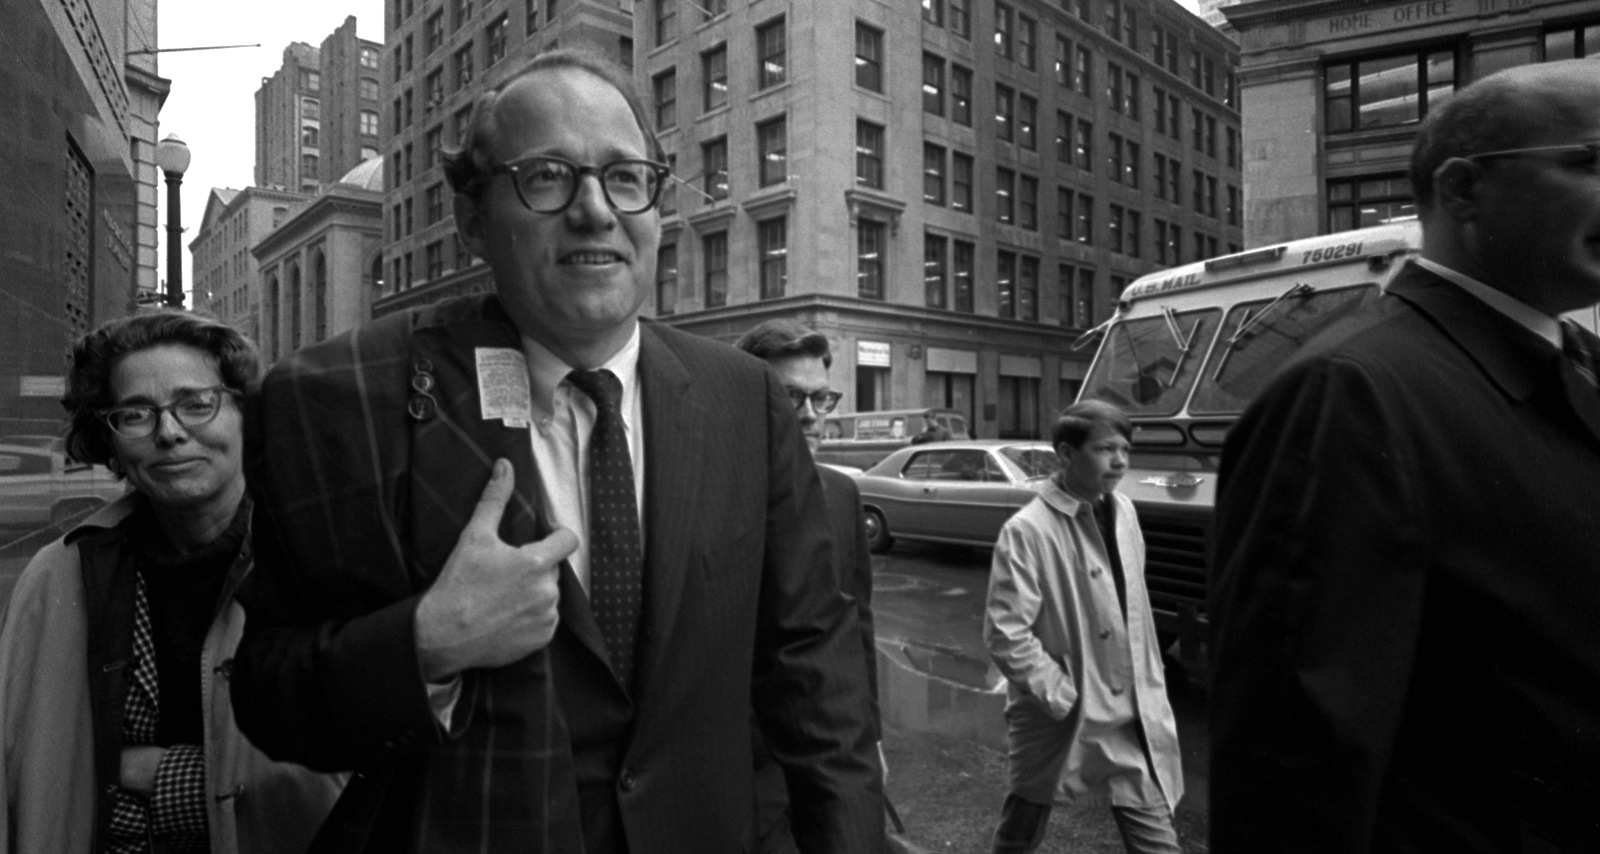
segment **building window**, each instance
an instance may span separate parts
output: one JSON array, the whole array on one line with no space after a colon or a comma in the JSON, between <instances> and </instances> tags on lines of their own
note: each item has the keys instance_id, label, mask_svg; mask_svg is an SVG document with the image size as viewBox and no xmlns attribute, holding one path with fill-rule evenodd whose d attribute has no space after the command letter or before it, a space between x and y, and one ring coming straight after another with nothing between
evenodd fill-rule
<instances>
[{"instance_id":1,"label":"building window","mask_svg":"<svg viewBox=\"0 0 1600 854\"><path fill-rule=\"evenodd\" d=\"M425 210L426 224L430 225L440 221L443 217L444 208L443 201L443 183L435 183L427 188L425 192Z\"/></svg>"},{"instance_id":2,"label":"building window","mask_svg":"<svg viewBox=\"0 0 1600 854\"><path fill-rule=\"evenodd\" d=\"M443 262L442 241L432 241L425 248L426 279L437 279L443 275Z\"/></svg>"},{"instance_id":3,"label":"building window","mask_svg":"<svg viewBox=\"0 0 1600 854\"><path fill-rule=\"evenodd\" d=\"M474 13L473 0L454 0L454 14L452 30L458 29L472 19Z\"/></svg>"},{"instance_id":4,"label":"building window","mask_svg":"<svg viewBox=\"0 0 1600 854\"><path fill-rule=\"evenodd\" d=\"M951 68L951 118L957 124L972 127L972 92L973 76L970 70L952 63Z\"/></svg>"},{"instance_id":5,"label":"building window","mask_svg":"<svg viewBox=\"0 0 1600 854\"><path fill-rule=\"evenodd\" d=\"M1217 192L1218 182L1216 176L1205 176L1205 214L1210 217L1215 218L1218 216L1217 205Z\"/></svg>"},{"instance_id":6,"label":"building window","mask_svg":"<svg viewBox=\"0 0 1600 854\"><path fill-rule=\"evenodd\" d=\"M703 252L705 308L721 307L727 303L728 242L728 233L724 231L707 235L703 240Z\"/></svg>"},{"instance_id":7,"label":"building window","mask_svg":"<svg viewBox=\"0 0 1600 854\"><path fill-rule=\"evenodd\" d=\"M966 313L974 313L975 247L973 243L955 239L953 243L952 262L952 308L956 311Z\"/></svg>"},{"instance_id":8,"label":"building window","mask_svg":"<svg viewBox=\"0 0 1600 854\"><path fill-rule=\"evenodd\" d=\"M539 0L524 0L525 14L525 36L530 36L537 32L539 25Z\"/></svg>"},{"instance_id":9,"label":"building window","mask_svg":"<svg viewBox=\"0 0 1600 854\"><path fill-rule=\"evenodd\" d=\"M1013 90L1009 87L1002 84L996 84L995 107L996 139L1010 143L1014 138L1013 122L1014 102Z\"/></svg>"},{"instance_id":10,"label":"building window","mask_svg":"<svg viewBox=\"0 0 1600 854\"><path fill-rule=\"evenodd\" d=\"M654 0L654 24L655 44L660 45L666 44L676 38L676 20L678 0Z\"/></svg>"},{"instance_id":11,"label":"building window","mask_svg":"<svg viewBox=\"0 0 1600 854\"><path fill-rule=\"evenodd\" d=\"M475 70L474 65L473 46L469 43L454 54L456 85L456 90L470 85L474 77Z\"/></svg>"},{"instance_id":12,"label":"building window","mask_svg":"<svg viewBox=\"0 0 1600 854\"><path fill-rule=\"evenodd\" d=\"M503 13L486 30L487 51L486 58L486 66L492 66L505 57L508 49L508 38L509 20L508 15Z\"/></svg>"},{"instance_id":13,"label":"building window","mask_svg":"<svg viewBox=\"0 0 1600 854\"><path fill-rule=\"evenodd\" d=\"M938 27L944 27L944 0L922 0L922 17L924 21Z\"/></svg>"},{"instance_id":14,"label":"building window","mask_svg":"<svg viewBox=\"0 0 1600 854\"><path fill-rule=\"evenodd\" d=\"M971 0L949 0L950 20L950 29L952 33L964 39L970 39L971 9Z\"/></svg>"},{"instance_id":15,"label":"building window","mask_svg":"<svg viewBox=\"0 0 1600 854\"><path fill-rule=\"evenodd\" d=\"M787 275L786 259L787 255L786 218L781 216L758 223L758 248L760 260L760 299L781 298L785 294Z\"/></svg>"},{"instance_id":16,"label":"building window","mask_svg":"<svg viewBox=\"0 0 1600 854\"><path fill-rule=\"evenodd\" d=\"M1107 221L1109 249L1114 253L1123 254L1124 250L1123 240L1124 236L1124 223L1126 211L1121 205L1111 204L1108 208L1108 217Z\"/></svg>"},{"instance_id":17,"label":"building window","mask_svg":"<svg viewBox=\"0 0 1600 854\"><path fill-rule=\"evenodd\" d=\"M303 119L314 120L320 120L320 103L318 99L312 98L301 98L302 116Z\"/></svg>"},{"instance_id":18,"label":"building window","mask_svg":"<svg viewBox=\"0 0 1600 854\"><path fill-rule=\"evenodd\" d=\"M786 33L784 20L780 18L772 22L757 28L756 34L758 57L758 72L757 89L761 90L783 83L786 79Z\"/></svg>"},{"instance_id":19,"label":"building window","mask_svg":"<svg viewBox=\"0 0 1600 854\"><path fill-rule=\"evenodd\" d=\"M1024 229L1038 231L1038 178L1026 175L1021 175L1018 190L1019 225Z\"/></svg>"},{"instance_id":20,"label":"building window","mask_svg":"<svg viewBox=\"0 0 1600 854\"><path fill-rule=\"evenodd\" d=\"M428 16L425 22L424 33L425 55L431 54L443 44L445 34L442 9Z\"/></svg>"},{"instance_id":21,"label":"building window","mask_svg":"<svg viewBox=\"0 0 1600 854\"><path fill-rule=\"evenodd\" d=\"M656 294L656 316L668 316L676 313L678 276L677 243L664 243L658 249L655 286Z\"/></svg>"},{"instance_id":22,"label":"building window","mask_svg":"<svg viewBox=\"0 0 1600 854\"><path fill-rule=\"evenodd\" d=\"M1112 110L1138 120L1140 116L1139 101L1139 79L1137 75L1126 71L1116 63L1108 63L1108 94Z\"/></svg>"},{"instance_id":23,"label":"building window","mask_svg":"<svg viewBox=\"0 0 1600 854\"><path fill-rule=\"evenodd\" d=\"M424 168L430 168L438 163L442 147L442 127L436 126L426 132L424 138Z\"/></svg>"},{"instance_id":24,"label":"building window","mask_svg":"<svg viewBox=\"0 0 1600 854\"><path fill-rule=\"evenodd\" d=\"M1078 168L1087 172L1092 172L1093 154L1092 144L1093 134L1092 123L1084 119L1077 119L1074 140L1074 150L1075 164Z\"/></svg>"},{"instance_id":25,"label":"building window","mask_svg":"<svg viewBox=\"0 0 1600 854\"><path fill-rule=\"evenodd\" d=\"M1055 41L1055 56L1053 66L1055 80L1058 85L1065 87L1070 87L1072 74L1071 70L1072 44L1069 40L1057 34Z\"/></svg>"},{"instance_id":26,"label":"building window","mask_svg":"<svg viewBox=\"0 0 1600 854\"><path fill-rule=\"evenodd\" d=\"M702 170L703 192L713 201L725 199L729 196L728 154L726 137L721 137L702 145Z\"/></svg>"},{"instance_id":27,"label":"building window","mask_svg":"<svg viewBox=\"0 0 1600 854\"><path fill-rule=\"evenodd\" d=\"M1074 191L1066 187L1057 187L1056 236L1060 239L1069 241L1073 240Z\"/></svg>"},{"instance_id":28,"label":"building window","mask_svg":"<svg viewBox=\"0 0 1600 854\"><path fill-rule=\"evenodd\" d=\"M1015 174L1013 170L1003 167L997 167L996 174L996 209L998 222L1012 225L1015 221Z\"/></svg>"},{"instance_id":29,"label":"building window","mask_svg":"<svg viewBox=\"0 0 1600 854\"><path fill-rule=\"evenodd\" d=\"M1058 110L1054 143L1055 157L1059 162L1070 165L1072 161L1072 151L1071 138L1073 123L1072 115Z\"/></svg>"},{"instance_id":30,"label":"building window","mask_svg":"<svg viewBox=\"0 0 1600 854\"><path fill-rule=\"evenodd\" d=\"M1428 114L1429 109L1439 106L1454 92L1456 84L1454 56L1452 50L1438 50L1330 64L1325 67L1325 121L1328 134L1415 123Z\"/></svg>"},{"instance_id":31,"label":"building window","mask_svg":"<svg viewBox=\"0 0 1600 854\"><path fill-rule=\"evenodd\" d=\"M879 93L883 92L883 32L858 21L855 30L855 83L862 88Z\"/></svg>"},{"instance_id":32,"label":"building window","mask_svg":"<svg viewBox=\"0 0 1600 854\"><path fill-rule=\"evenodd\" d=\"M858 294L862 299L884 300L886 227L883 223L861 217L857 222L858 244Z\"/></svg>"},{"instance_id":33,"label":"building window","mask_svg":"<svg viewBox=\"0 0 1600 854\"><path fill-rule=\"evenodd\" d=\"M996 282L997 308L999 318L1017 318L1016 291L1016 253L1000 249L997 253Z\"/></svg>"},{"instance_id":34,"label":"building window","mask_svg":"<svg viewBox=\"0 0 1600 854\"><path fill-rule=\"evenodd\" d=\"M362 46L359 50L359 63L361 67L371 69L377 69L379 66L379 60L378 51L374 48Z\"/></svg>"},{"instance_id":35,"label":"building window","mask_svg":"<svg viewBox=\"0 0 1600 854\"><path fill-rule=\"evenodd\" d=\"M1018 96L1018 121L1017 125L1018 143L1023 149L1031 151L1036 150L1037 99L1025 94Z\"/></svg>"},{"instance_id":36,"label":"building window","mask_svg":"<svg viewBox=\"0 0 1600 854\"><path fill-rule=\"evenodd\" d=\"M301 127L301 146L314 148L318 147L319 135L319 128L315 125L309 125Z\"/></svg>"},{"instance_id":37,"label":"building window","mask_svg":"<svg viewBox=\"0 0 1600 854\"><path fill-rule=\"evenodd\" d=\"M1239 133L1237 129L1230 126L1225 128L1226 134L1226 165L1232 168L1237 169L1241 167L1239 156Z\"/></svg>"},{"instance_id":38,"label":"building window","mask_svg":"<svg viewBox=\"0 0 1600 854\"><path fill-rule=\"evenodd\" d=\"M379 89L379 84L377 80L369 78L361 78L359 82L359 97L364 100L372 101L376 101L380 98Z\"/></svg>"},{"instance_id":39,"label":"building window","mask_svg":"<svg viewBox=\"0 0 1600 854\"><path fill-rule=\"evenodd\" d=\"M924 111L937 116L944 116L944 59L933 53L923 53L923 107Z\"/></svg>"},{"instance_id":40,"label":"building window","mask_svg":"<svg viewBox=\"0 0 1600 854\"><path fill-rule=\"evenodd\" d=\"M1027 321L1037 321L1039 312L1038 289L1040 261L1037 257L1022 254L1019 258L1018 279L1016 287L1017 318Z\"/></svg>"},{"instance_id":41,"label":"building window","mask_svg":"<svg viewBox=\"0 0 1600 854\"><path fill-rule=\"evenodd\" d=\"M1155 261L1163 265L1179 263L1177 246L1180 228L1161 219L1154 219L1154 237Z\"/></svg>"},{"instance_id":42,"label":"building window","mask_svg":"<svg viewBox=\"0 0 1600 854\"><path fill-rule=\"evenodd\" d=\"M1012 32L1012 9L1005 4L996 2L995 7L995 23L994 40L997 56L1009 60L1013 55Z\"/></svg>"},{"instance_id":43,"label":"building window","mask_svg":"<svg viewBox=\"0 0 1600 854\"><path fill-rule=\"evenodd\" d=\"M1241 222L1241 195L1238 187L1230 184L1226 188L1227 196L1226 221L1229 226L1239 226Z\"/></svg>"},{"instance_id":44,"label":"building window","mask_svg":"<svg viewBox=\"0 0 1600 854\"><path fill-rule=\"evenodd\" d=\"M652 92L655 106L655 120L657 129L662 130L676 126L676 78L675 69L669 69L653 78Z\"/></svg>"},{"instance_id":45,"label":"building window","mask_svg":"<svg viewBox=\"0 0 1600 854\"><path fill-rule=\"evenodd\" d=\"M1073 76L1073 89L1086 97L1092 97L1093 87L1093 79L1092 56L1088 47L1078 43L1075 47L1075 58Z\"/></svg>"},{"instance_id":46,"label":"building window","mask_svg":"<svg viewBox=\"0 0 1600 854\"><path fill-rule=\"evenodd\" d=\"M1202 88L1208 96L1216 97L1216 86L1215 63L1213 59L1209 56L1202 59Z\"/></svg>"},{"instance_id":47,"label":"building window","mask_svg":"<svg viewBox=\"0 0 1600 854\"><path fill-rule=\"evenodd\" d=\"M1192 143L1195 151L1203 153L1204 149L1204 136L1203 129L1205 117L1203 113L1197 108L1191 109L1192 123Z\"/></svg>"},{"instance_id":48,"label":"building window","mask_svg":"<svg viewBox=\"0 0 1600 854\"><path fill-rule=\"evenodd\" d=\"M1179 74L1178 47L1178 39L1176 33L1170 32L1160 25L1154 24L1151 29L1151 57L1156 64L1174 75Z\"/></svg>"},{"instance_id":49,"label":"building window","mask_svg":"<svg viewBox=\"0 0 1600 854\"><path fill-rule=\"evenodd\" d=\"M782 116L757 125L760 186L765 187L787 181L786 119Z\"/></svg>"},{"instance_id":50,"label":"building window","mask_svg":"<svg viewBox=\"0 0 1600 854\"><path fill-rule=\"evenodd\" d=\"M675 177L677 162L677 153L669 153L666 157L666 162L671 176L663 184L658 204L662 218L678 213L678 197L677 189L682 180Z\"/></svg>"},{"instance_id":51,"label":"building window","mask_svg":"<svg viewBox=\"0 0 1600 854\"><path fill-rule=\"evenodd\" d=\"M1086 194L1079 193L1076 200L1077 206L1076 225L1074 231L1077 242L1086 245L1094 245L1093 236L1094 220L1093 213L1094 201L1092 197Z\"/></svg>"},{"instance_id":52,"label":"building window","mask_svg":"<svg viewBox=\"0 0 1600 854\"><path fill-rule=\"evenodd\" d=\"M925 303L927 307L941 309L946 308L948 295L947 238L931 234L924 234L924 265Z\"/></svg>"},{"instance_id":53,"label":"building window","mask_svg":"<svg viewBox=\"0 0 1600 854\"><path fill-rule=\"evenodd\" d=\"M1327 183L1329 231L1340 231L1371 226L1414 217L1417 212L1409 180L1404 174L1397 174L1331 181Z\"/></svg>"},{"instance_id":54,"label":"building window","mask_svg":"<svg viewBox=\"0 0 1600 854\"><path fill-rule=\"evenodd\" d=\"M1016 53L1018 64L1025 69L1034 70L1036 63L1036 39L1037 25L1035 21L1027 16L1019 14L1016 44Z\"/></svg>"},{"instance_id":55,"label":"building window","mask_svg":"<svg viewBox=\"0 0 1600 854\"><path fill-rule=\"evenodd\" d=\"M924 148L924 166L923 170L924 202L942 206L946 203L945 170L946 148L926 142Z\"/></svg>"},{"instance_id":56,"label":"building window","mask_svg":"<svg viewBox=\"0 0 1600 854\"><path fill-rule=\"evenodd\" d=\"M727 53L725 46L720 45L702 55L703 105L703 111L707 112L724 106L728 100Z\"/></svg>"},{"instance_id":57,"label":"building window","mask_svg":"<svg viewBox=\"0 0 1600 854\"><path fill-rule=\"evenodd\" d=\"M1073 288L1073 298L1072 315L1075 325L1081 328L1090 328L1094 322L1094 287L1095 271L1085 268L1077 268Z\"/></svg>"},{"instance_id":58,"label":"building window","mask_svg":"<svg viewBox=\"0 0 1600 854\"><path fill-rule=\"evenodd\" d=\"M974 161L971 156L958 152L953 152L951 163L951 209L969 213L973 212L973 185Z\"/></svg>"},{"instance_id":59,"label":"building window","mask_svg":"<svg viewBox=\"0 0 1600 854\"><path fill-rule=\"evenodd\" d=\"M318 166L318 155L314 154L303 154L301 158L301 168L303 175L303 179L308 179L314 181Z\"/></svg>"},{"instance_id":60,"label":"building window","mask_svg":"<svg viewBox=\"0 0 1600 854\"><path fill-rule=\"evenodd\" d=\"M1216 142L1217 136L1217 122L1214 116L1204 116L1205 130L1205 151L1208 156L1216 157L1217 151L1217 146Z\"/></svg>"},{"instance_id":61,"label":"building window","mask_svg":"<svg viewBox=\"0 0 1600 854\"><path fill-rule=\"evenodd\" d=\"M443 69L436 69L425 77L425 112L431 112L442 104L444 97L444 84Z\"/></svg>"},{"instance_id":62,"label":"building window","mask_svg":"<svg viewBox=\"0 0 1600 854\"><path fill-rule=\"evenodd\" d=\"M1545 31L1543 40L1545 61L1552 61L1600 56L1600 22L1585 25L1569 26Z\"/></svg>"},{"instance_id":63,"label":"building window","mask_svg":"<svg viewBox=\"0 0 1600 854\"><path fill-rule=\"evenodd\" d=\"M858 120L856 128L856 184L879 190L884 187L884 128L878 125Z\"/></svg>"}]
</instances>

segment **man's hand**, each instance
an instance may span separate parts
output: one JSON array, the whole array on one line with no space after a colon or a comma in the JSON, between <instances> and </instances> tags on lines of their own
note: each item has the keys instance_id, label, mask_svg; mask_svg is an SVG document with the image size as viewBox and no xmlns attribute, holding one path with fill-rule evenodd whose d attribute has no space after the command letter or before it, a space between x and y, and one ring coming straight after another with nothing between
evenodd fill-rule
<instances>
[{"instance_id":1,"label":"man's hand","mask_svg":"<svg viewBox=\"0 0 1600 854\"><path fill-rule=\"evenodd\" d=\"M558 625L558 564L578 547L577 536L565 529L558 529L545 539L516 548L499 539L498 529L507 503L514 491L514 474L508 461L501 459L494 464L492 477L439 577L420 600L415 617L418 654L425 680L444 683L468 668L504 666L548 645Z\"/></svg>"},{"instance_id":2,"label":"man's hand","mask_svg":"<svg viewBox=\"0 0 1600 854\"><path fill-rule=\"evenodd\" d=\"M166 752L165 748L147 745L122 748L120 756L120 786L129 792L146 797L151 797L154 793L157 770Z\"/></svg>"}]
</instances>

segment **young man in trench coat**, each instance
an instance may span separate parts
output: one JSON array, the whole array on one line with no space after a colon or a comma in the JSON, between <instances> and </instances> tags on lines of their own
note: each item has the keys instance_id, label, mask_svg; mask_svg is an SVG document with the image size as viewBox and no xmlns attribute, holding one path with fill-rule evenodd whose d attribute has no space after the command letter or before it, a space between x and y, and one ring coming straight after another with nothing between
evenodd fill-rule
<instances>
[{"instance_id":1,"label":"young man in trench coat","mask_svg":"<svg viewBox=\"0 0 1600 854\"><path fill-rule=\"evenodd\" d=\"M1144 583L1144 544L1131 499L1114 491L1127 466L1132 428L1127 416L1107 402L1083 401L1064 410L1051 439L1064 467L1002 530L993 555L984 631L989 654L1008 681L1009 790L993 843L994 854L1020 854L1036 850L1043 839L1052 805L1090 795L1108 799L1127 851L1143 854L1180 854L1171 816L1184 791L1175 721L1166 694L1160 649Z\"/></svg>"}]
</instances>

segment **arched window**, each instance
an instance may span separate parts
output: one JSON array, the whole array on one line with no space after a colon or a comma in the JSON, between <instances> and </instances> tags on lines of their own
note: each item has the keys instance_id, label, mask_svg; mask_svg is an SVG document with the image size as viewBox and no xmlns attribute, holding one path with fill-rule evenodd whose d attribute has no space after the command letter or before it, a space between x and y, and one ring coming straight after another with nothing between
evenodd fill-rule
<instances>
[{"instance_id":1,"label":"arched window","mask_svg":"<svg viewBox=\"0 0 1600 854\"><path fill-rule=\"evenodd\" d=\"M315 341L321 341L327 338L329 333L328 324L329 307L328 298L327 267L325 254L319 249L314 256L312 275L314 294Z\"/></svg>"},{"instance_id":2,"label":"arched window","mask_svg":"<svg viewBox=\"0 0 1600 854\"><path fill-rule=\"evenodd\" d=\"M290 264L288 275L291 308L290 315L289 346L291 350L297 349L301 346L302 314L303 297L302 290L302 278L298 263Z\"/></svg>"}]
</instances>

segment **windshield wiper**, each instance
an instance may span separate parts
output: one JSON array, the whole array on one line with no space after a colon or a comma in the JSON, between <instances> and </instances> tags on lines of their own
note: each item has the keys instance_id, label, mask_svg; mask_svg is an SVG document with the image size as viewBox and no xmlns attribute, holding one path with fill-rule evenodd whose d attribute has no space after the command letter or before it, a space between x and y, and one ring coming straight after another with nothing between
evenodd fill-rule
<instances>
[{"instance_id":1,"label":"windshield wiper","mask_svg":"<svg viewBox=\"0 0 1600 854\"><path fill-rule=\"evenodd\" d=\"M1244 311L1235 330L1229 338L1226 346L1219 359L1211 381L1217 383L1230 357L1246 334L1252 330L1277 306L1287 298L1310 294L1314 290L1310 285L1303 283L1296 283L1271 301L1259 311L1252 314L1248 309Z\"/></svg>"},{"instance_id":2,"label":"windshield wiper","mask_svg":"<svg viewBox=\"0 0 1600 854\"><path fill-rule=\"evenodd\" d=\"M1179 356L1175 363L1166 386L1168 388L1174 387L1184 363L1190 354L1193 342L1201 323L1200 318L1196 319L1186 337L1179 328L1175 311L1169 306L1163 306L1163 313L1169 332L1180 351Z\"/></svg>"},{"instance_id":3,"label":"windshield wiper","mask_svg":"<svg viewBox=\"0 0 1600 854\"><path fill-rule=\"evenodd\" d=\"M1121 316L1119 311L1098 325L1084 332L1071 343L1070 349L1075 350L1081 349L1089 343L1105 334L1108 328Z\"/></svg>"}]
</instances>

